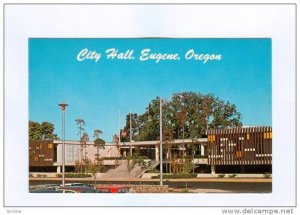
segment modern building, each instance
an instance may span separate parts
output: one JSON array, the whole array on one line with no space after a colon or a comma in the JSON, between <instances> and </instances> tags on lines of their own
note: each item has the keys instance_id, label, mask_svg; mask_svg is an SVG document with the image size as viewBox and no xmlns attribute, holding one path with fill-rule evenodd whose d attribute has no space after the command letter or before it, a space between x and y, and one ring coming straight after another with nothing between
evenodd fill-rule
<instances>
[{"instance_id":1,"label":"modern building","mask_svg":"<svg viewBox=\"0 0 300 215\"><path fill-rule=\"evenodd\" d=\"M192 162L198 165L194 172L203 173L210 173L214 174L223 173L272 173L272 127L243 127L241 128L234 128L216 129L208 130L207 134L207 138L176 140L163 142L163 163L164 172L170 171L172 165L175 161L179 166L184 162ZM77 141L65 141L65 159L66 171L73 171L77 161L87 158L94 161L98 153L100 157L105 158L104 165L116 165L116 159L137 153L152 160L153 167L159 168L159 140L155 141L123 142L119 144L106 143L104 149L97 149L92 141L85 144L81 144ZM61 150L62 146L61 141L56 140L54 141L30 141L29 146L29 158L30 171L53 171L60 172L61 168L62 154Z\"/></svg>"},{"instance_id":2,"label":"modern building","mask_svg":"<svg viewBox=\"0 0 300 215\"><path fill-rule=\"evenodd\" d=\"M243 127L241 128L235 128L217 129L209 130L207 139L208 147L208 165L211 165L211 173L222 172L239 172L243 173L246 172L272 172L272 127Z\"/></svg>"}]
</instances>

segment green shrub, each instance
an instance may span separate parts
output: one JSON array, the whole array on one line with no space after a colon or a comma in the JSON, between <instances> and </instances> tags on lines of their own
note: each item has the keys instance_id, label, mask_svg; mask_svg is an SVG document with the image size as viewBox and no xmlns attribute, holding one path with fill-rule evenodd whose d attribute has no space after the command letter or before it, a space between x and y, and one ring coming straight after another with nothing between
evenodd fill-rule
<instances>
[{"instance_id":1,"label":"green shrub","mask_svg":"<svg viewBox=\"0 0 300 215\"><path fill-rule=\"evenodd\" d=\"M267 172L265 174L264 172L264 177L267 178L271 178L271 174Z\"/></svg>"},{"instance_id":2,"label":"green shrub","mask_svg":"<svg viewBox=\"0 0 300 215\"><path fill-rule=\"evenodd\" d=\"M67 178L83 178L92 177L92 176L91 174L79 173L66 173L65 176ZM56 178L57 177L61 178L62 176L62 174L56 174Z\"/></svg>"},{"instance_id":3,"label":"green shrub","mask_svg":"<svg viewBox=\"0 0 300 215\"><path fill-rule=\"evenodd\" d=\"M63 175L59 173L58 172L55 176L59 178L63 177L61 176Z\"/></svg>"},{"instance_id":4,"label":"green shrub","mask_svg":"<svg viewBox=\"0 0 300 215\"><path fill-rule=\"evenodd\" d=\"M167 175L163 175L163 178L166 179L178 179L191 178L195 178L197 177L197 173L192 173L190 174L179 174ZM160 177L160 175L156 176L153 176L150 178L155 179L161 178Z\"/></svg>"},{"instance_id":5,"label":"green shrub","mask_svg":"<svg viewBox=\"0 0 300 215\"><path fill-rule=\"evenodd\" d=\"M237 176L234 172L234 174L228 176L228 178L235 178Z\"/></svg>"},{"instance_id":6,"label":"green shrub","mask_svg":"<svg viewBox=\"0 0 300 215\"><path fill-rule=\"evenodd\" d=\"M126 157L121 157L123 156L119 157L104 157L101 159L106 160L126 160ZM145 159L149 159L149 157L145 156L139 156L141 157L139 158L144 160Z\"/></svg>"},{"instance_id":7,"label":"green shrub","mask_svg":"<svg viewBox=\"0 0 300 215\"><path fill-rule=\"evenodd\" d=\"M218 177L220 178L224 178L225 176L225 174L219 174Z\"/></svg>"},{"instance_id":8,"label":"green shrub","mask_svg":"<svg viewBox=\"0 0 300 215\"><path fill-rule=\"evenodd\" d=\"M189 189L185 188L181 190L181 193L188 193L189 191Z\"/></svg>"}]
</instances>

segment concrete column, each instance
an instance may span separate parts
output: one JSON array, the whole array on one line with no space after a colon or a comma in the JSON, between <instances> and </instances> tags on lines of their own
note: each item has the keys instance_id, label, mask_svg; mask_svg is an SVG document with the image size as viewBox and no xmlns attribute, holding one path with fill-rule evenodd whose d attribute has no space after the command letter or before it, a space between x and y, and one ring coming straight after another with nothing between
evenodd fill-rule
<instances>
[{"instance_id":1,"label":"concrete column","mask_svg":"<svg viewBox=\"0 0 300 215\"><path fill-rule=\"evenodd\" d=\"M132 156L132 146L130 142L130 156Z\"/></svg>"},{"instance_id":2,"label":"concrete column","mask_svg":"<svg viewBox=\"0 0 300 215\"><path fill-rule=\"evenodd\" d=\"M159 145L156 145L155 148L155 161L158 162L159 160Z\"/></svg>"},{"instance_id":3,"label":"concrete column","mask_svg":"<svg viewBox=\"0 0 300 215\"><path fill-rule=\"evenodd\" d=\"M61 173L61 166L57 166L57 173Z\"/></svg>"},{"instance_id":4,"label":"concrete column","mask_svg":"<svg viewBox=\"0 0 300 215\"><path fill-rule=\"evenodd\" d=\"M241 168L241 173L245 173L245 166L242 165Z\"/></svg>"},{"instance_id":5,"label":"concrete column","mask_svg":"<svg viewBox=\"0 0 300 215\"><path fill-rule=\"evenodd\" d=\"M211 165L211 174L216 174L216 169L215 165Z\"/></svg>"},{"instance_id":6,"label":"concrete column","mask_svg":"<svg viewBox=\"0 0 300 215\"><path fill-rule=\"evenodd\" d=\"M203 144L201 144L200 149L201 152L200 153L201 156L204 156L205 154L205 149Z\"/></svg>"},{"instance_id":7,"label":"concrete column","mask_svg":"<svg viewBox=\"0 0 300 215\"><path fill-rule=\"evenodd\" d=\"M166 158L168 161L169 157L169 149L166 153Z\"/></svg>"}]
</instances>

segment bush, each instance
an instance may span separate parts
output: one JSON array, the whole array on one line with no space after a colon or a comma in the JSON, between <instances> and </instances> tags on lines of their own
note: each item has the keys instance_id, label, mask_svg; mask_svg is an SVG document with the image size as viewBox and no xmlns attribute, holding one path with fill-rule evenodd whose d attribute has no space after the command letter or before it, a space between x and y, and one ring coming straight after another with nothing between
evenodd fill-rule
<instances>
[{"instance_id":1,"label":"bush","mask_svg":"<svg viewBox=\"0 0 300 215\"><path fill-rule=\"evenodd\" d=\"M62 176L62 174L57 173L55 176L59 178L63 177Z\"/></svg>"},{"instance_id":2,"label":"bush","mask_svg":"<svg viewBox=\"0 0 300 215\"><path fill-rule=\"evenodd\" d=\"M235 174L231 174L233 175L229 175L228 178L234 178L238 175Z\"/></svg>"},{"instance_id":3,"label":"bush","mask_svg":"<svg viewBox=\"0 0 300 215\"><path fill-rule=\"evenodd\" d=\"M92 177L92 176L91 174L79 173L66 173L65 176L67 178L83 178ZM56 174L56 178L57 177L61 178L62 176L62 174Z\"/></svg>"},{"instance_id":4,"label":"bush","mask_svg":"<svg viewBox=\"0 0 300 215\"><path fill-rule=\"evenodd\" d=\"M181 190L181 193L189 193L189 189L185 188Z\"/></svg>"},{"instance_id":5,"label":"bush","mask_svg":"<svg viewBox=\"0 0 300 215\"><path fill-rule=\"evenodd\" d=\"M267 172L265 174L264 172L264 177L267 178L271 178L271 174Z\"/></svg>"},{"instance_id":6,"label":"bush","mask_svg":"<svg viewBox=\"0 0 300 215\"><path fill-rule=\"evenodd\" d=\"M225 174L219 174L218 177L220 178L224 178L225 176Z\"/></svg>"},{"instance_id":7,"label":"bush","mask_svg":"<svg viewBox=\"0 0 300 215\"><path fill-rule=\"evenodd\" d=\"M37 177L44 178L48 176L45 174L37 174Z\"/></svg>"},{"instance_id":8,"label":"bush","mask_svg":"<svg viewBox=\"0 0 300 215\"><path fill-rule=\"evenodd\" d=\"M145 172L150 173L159 173L159 170L155 169L157 168L152 168L149 170Z\"/></svg>"},{"instance_id":9,"label":"bush","mask_svg":"<svg viewBox=\"0 0 300 215\"><path fill-rule=\"evenodd\" d=\"M197 178L197 174L196 173L192 173L190 174L179 174L167 175L163 175L163 178L166 179L178 179L193 178ZM161 178L160 177L160 175L156 176L153 176L150 178L155 179Z\"/></svg>"}]
</instances>

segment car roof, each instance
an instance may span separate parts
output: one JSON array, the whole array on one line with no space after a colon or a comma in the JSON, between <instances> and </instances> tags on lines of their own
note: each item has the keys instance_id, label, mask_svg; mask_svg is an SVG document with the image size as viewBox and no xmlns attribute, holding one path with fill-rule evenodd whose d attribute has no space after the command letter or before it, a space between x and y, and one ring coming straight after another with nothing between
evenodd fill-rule
<instances>
[{"instance_id":1,"label":"car roof","mask_svg":"<svg viewBox=\"0 0 300 215\"><path fill-rule=\"evenodd\" d=\"M59 187L59 189L70 189L74 190L81 189L94 189L94 188L86 186L66 186L64 187Z\"/></svg>"},{"instance_id":2,"label":"car roof","mask_svg":"<svg viewBox=\"0 0 300 215\"><path fill-rule=\"evenodd\" d=\"M100 188L120 188L118 189L123 188L130 188L128 186L124 185L99 185L95 187Z\"/></svg>"},{"instance_id":3,"label":"car roof","mask_svg":"<svg viewBox=\"0 0 300 215\"><path fill-rule=\"evenodd\" d=\"M50 190L30 190L30 193L60 193L60 192L56 190L52 190L48 189Z\"/></svg>"}]
</instances>

